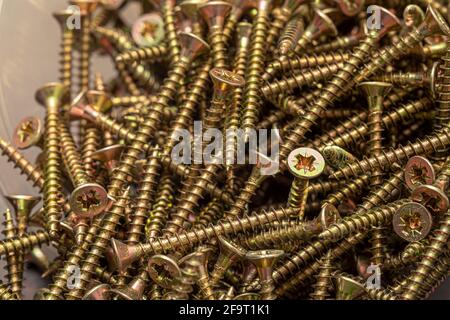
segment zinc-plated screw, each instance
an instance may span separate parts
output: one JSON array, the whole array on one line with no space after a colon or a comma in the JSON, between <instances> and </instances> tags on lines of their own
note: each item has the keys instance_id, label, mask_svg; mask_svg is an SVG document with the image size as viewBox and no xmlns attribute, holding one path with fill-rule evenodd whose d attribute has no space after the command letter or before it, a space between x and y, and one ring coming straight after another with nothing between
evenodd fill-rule
<instances>
[{"instance_id":1,"label":"zinc-plated screw","mask_svg":"<svg viewBox=\"0 0 450 320\"><path fill-rule=\"evenodd\" d=\"M272 277L272 272L273 266L278 259L283 255L284 255L284 251L280 250L261 250L259 251L251 251L247 252L245 258L249 261L254 264L258 272L261 288L260 295L262 300L272 300L276 299L276 295L274 293L274 281Z\"/></svg>"},{"instance_id":2,"label":"zinc-plated screw","mask_svg":"<svg viewBox=\"0 0 450 320\"><path fill-rule=\"evenodd\" d=\"M57 83L50 83L40 88L36 93L36 100L47 109L45 124L45 128L46 138L44 144L44 149L46 160L44 167L44 174L43 197L46 221L49 232L52 237L57 237L57 233L59 228L59 220L62 215L62 209L58 200L61 190L61 176L60 167L62 163L60 154L59 115L61 107L69 100L69 89L64 85Z\"/></svg>"},{"instance_id":3,"label":"zinc-plated screw","mask_svg":"<svg viewBox=\"0 0 450 320\"><path fill-rule=\"evenodd\" d=\"M333 278L335 283L336 291L336 300L355 300L365 293L365 288L363 284L351 277L344 275L339 275Z\"/></svg>"},{"instance_id":4,"label":"zinc-plated screw","mask_svg":"<svg viewBox=\"0 0 450 320\"><path fill-rule=\"evenodd\" d=\"M323 172L325 165L325 161L322 155L316 150L308 148L298 148L291 152L288 158L288 168L295 177L289 195L288 205L299 210L298 216L300 220L304 220L306 202L308 197L308 190L309 180L318 177Z\"/></svg>"},{"instance_id":5,"label":"zinc-plated screw","mask_svg":"<svg viewBox=\"0 0 450 320\"><path fill-rule=\"evenodd\" d=\"M287 24L284 30L279 39L277 47L278 51L281 56L286 56L293 48L299 39L301 35L304 30L305 23L303 17L297 15L290 20Z\"/></svg>"},{"instance_id":6,"label":"zinc-plated screw","mask_svg":"<svg viewBox=\"0 0 450 320\"><path fill-rule=\"evenodd\" d=\"M112 264L120 270L124 270L129 264L144 256L166 252L181 250L185 251L197 244L221 235L225 236L248 230L257 228L267 223L291 216L294 212L293 209L279 209L277 210L269 211L254 215L246 216L242 218L228 217L214 225L207 227L198 226L197 228L191 231L184 231L173 236L168 236L156 239L153 241L133 246L128 246L115 239L112 240L112 246L114 253Z\"/></svg>"},{"instance_id":7,"label":"zinc-plated screw","mask_svg":"<svg viewBox=\"0 0 450 320\"><path fill-rule=\"evenodd\" d=\"M117 145L112 145L98 150L94 152L91 156L93 160L100 161L107 170L109 174L112 174L114 169L117 167L120 160L120 157L125 147L126 146L119 144L115 144Z\"/></svg>"},{"instance_id":8,"label":"zinc-plated screw","mask_svg":"<svg viewBox=\"0 0 450 320\"><path fill-rule=\"evenodd\" d=\"M213 62L213 66L216 68L226 68L228 64L227 59L227 49L225 39L223 36L223 28L227 17L231 11L232 7L228 2L222 1L211 1L199 6L199 14L204 19L208 26L209 31L208 34L208 42L211 48L211 55Z\"/></svg>"},{"instance_id":9,"label":"zinc-plated screw","mask_svg":"<svg viewBox=\"0 0 450 320\"><path fill-rule=\"evenodd\" d=\"M233 36L233 33L237 24L243 22L239 22L244 14L252 9L257 8L258 4L258 0L234 0L232 9L224 26L223 31L223 36L225 39L225 43L228 44L231 40Z\"/></svg>"},{"instance_id":10,"label":"zinc-plated screw","mask_svg":"<svg viewBox=\"0 0 450 320\"><path fill-rule=\"evenodd\" d=\"M61 47L60 52L60 82L64 85L70 90L72 83L73 52L75 37L74 32L68 26L68 18L72 17L74 13L69 10L62 11L56 12L53 15L59 24L61 28L62 32Z\"/></svg>"},{"instance_id":11,"label":"zinc-plated screw","mask_svg":"<svg viewBox=\"0 0 450 320\"><path fill-rule=\"evenodd\" d=\"M93 12L96 10L98 4L98 0L71 0L70 3L80 8L81 16L81 27L80 31L81 39L80 48L79 70L80 92L89 90L90 74L90 64L91 48L90 44L91 20Z\"/></svg>"},{"instance_id":12,"label":"zinc-plated screw","mask_svg":"<svg viewBox=\"0 0 450 320\"><path fill-rule=\"evenodd\" d=\"M82 300L110 300L110 295L111 287L107 284L102 283L95 285L87 291L85 295L83 296Z\"/></svg>"},{"instance_id":13,"label":"zinc-plated screw","mask_svg":"<svg viewBox=\"0 0 450 320\"><path fill-rule=\"evenodd\" d=\"M118 295L121 299L126 300L142 300L147 283L149 279L148 273L145 271L140 273L137 277L132 280L130 284L116 288L110 290L110 293Z\"/></svg>"},{"instance_id":14,"label":"zinc-plated screw","mask_svg":"<svg viewBox=\"0 0 450 320\"><path fill-rule=\"evenodd\" d=\"M3 241L0 241L0 256L8 255L9 253L13 253L22 252L22 253L30 251L33 247L37 246L41 246L50 242L50 237L48 232L39 230L40 231L27 233L26 235Z\"/></svg>"},{"instance_id":15,"label":"zinc-plated screw","mask_svg":"<svg viewBox=\"0 0 450 320\"><path fill-rule=\"evenodd\" d=\"M137 49L131 50L121 53L115 57L116 62L127 63L134 62L139 63L143 61L150 63L160 63L167 59L168 50L166 45L159 45L155 46Z\"/></svg>"},{"instance_id":16,"label":"zinc-plated screw","mask_svg":"<svg viewBox=\"0 0 450 320\"><path fill-rule=\"evenodd\" d=\"M19 298L14 294L11 291L7 286L0 281L0 300L19 300Z\"/></svg>"},{"instance_id":17,"label":"zinc-plated screw","mask_svg":"<svg viewBox=\"0 0 450 320\"><path fill-rule=\"evenodd\" d=\"M398 200L387 205L381 206L368 211L362 214L349 216L344 218L339 222L330 226L327 230L323 231L318 237L323 240L328 239L332 241L338 241L344 237L356 232L362 232L373 226L381 226L391 221L393 216L398 209L409 200L401 199L403 200Z\"/></svg>"},{"instance_id":18,"label":"zinc-plated screw","mask_svg":"<svg viewBox=\"0 0 450 320\"><path fill-rule=\"evenodd\" d=\"M259 117L262 100L259 92L265 61L265 52L267 51L266 38L268 29L270 9L273 0L260 0L258 4L258 13L254 20L248 59L245 80L246 85L244 90L243 111L241 121L241 126L244 130L255 128Z\"/></svg>"}]
</instances>

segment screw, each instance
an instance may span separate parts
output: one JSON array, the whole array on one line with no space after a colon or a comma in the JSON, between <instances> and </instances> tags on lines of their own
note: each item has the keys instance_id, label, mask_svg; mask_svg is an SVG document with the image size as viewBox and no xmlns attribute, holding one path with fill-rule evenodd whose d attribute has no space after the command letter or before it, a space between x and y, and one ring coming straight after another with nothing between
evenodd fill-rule
<instances>
[{"instance_id":1,"label":"screw","mask_svg":"<svg viewBox=\"0 0 450 320\"><path fill-rule=\"evenodd\" d=\"M159 45L155 46L137 49L131 50L121 53L115 57L115 62L126 63L134 62L139 63L145 61L148 63L160 63L167 59L168 50L165 45Z\"/></svg>"},{"instance_id":2,"label":"screw","mask_svg":"<svg viewBox=\"0 0 450 320\"><path fill-rule=\"evenodd\" d=\"M124 270L129 264L145 255L157 254L168 251L175 251L179 249L186 250L197 243L201 243L212 238L221 235L225 236L250 229L253 229L264 224L292 215L294 211L291 209L280 209L261 213L241 218L226 218L216 225L205 227L198 226L195 230L190 232L184 231L176 235L163 237L147 243L134 246L128 246L114 239L112 241L112 246L114 253L112 264L120 270Z\"/></svg>"},{"instance_id":3,"label":"screw","mask_svg":"<svg viewBox=\"0 0 450 320\"><path fill-rule=\"evenodd\" d=\"M50 243L50 237L48 232L40 230L36 232L31 232L24 236L2 241L0 241L0 256L8 255L8 254L16 252L22 252L22 253L30 251L33 247L42 245Z\"/></svg>"},{"instance_id":4,"label":"screw","mask_svg":"<svg viewBox=\"0 0 450 320\"><path fill-rule=\"evenodd\" d=\"M163 26L163 21L160 15L155 13L150 13L141 16L134 22L132 28L131 33L134 41L138 46L143 47L153 47L158 45L163 40L164 34Z\"/></svg>"},{"instance_id":5,"label":"screw","mask_svg":"<svg viewBox=\"0 0 450 320\"><path fill-rule=\"evenodd\" d=\"M199 14L199 10L198 10L200 6L207 2L204 0L187 0L179 3L180 12L186 17L188 22L190 26L191 32L197 35L201 35L203 32L201 23L201 19Z\"/></svg>"},{"instance_id":6,"label":"screw","mask_svg":"<svg viewBox=\"0 0 450 320\"><path fill-rule=\"evenodd\" d=\"M57 21L61 28L62 32L61 46L60 53L60 82L64 85L70 90L72 83L73 50L74 46L75 38L74 32L68 26L67 20L74 15L69 9L64 11L60 11L53 14L54 17Z\"/></svg>"},{"instance_id":7,"label":"screw","mask_svg":"<svg viewBox=\"0 0 450 320\"><path fill-rule=\"evenodd\" d=\"M122 286L118 288L111 289L109 293L118 295L121 299L126 300L142 300L143 295L149 278L146 271L140 273L138 277L134 278L131 283L126 286Z\"/></svg>"},{"instance_id":8,"label":"screw","mask_svg":"<svg viewBox=\"0 0 450 320\"><path fill-rule=\"evenodd\" d=\"M246 85L244 90L243 109L241 121L241 125L244 130L255 128L260 112L262 100L259 94L259 88L261 83L264 67L266 47L266 39L268 29L271 0L260 0L258 3L258 12L253 24L252 33L249 51L249 55L247 65L245 81Z\"/></svg>"},{"instance_id":9,"label":"screw","mask_svg":"<svg viewBox=\"0 0 450 320\"><path fill-rule=\"evenodd\" d=\"M258 251L250 251L246 253L245 258L249 261L254 264L258 272L259 277L261 285L261 290L260 292L262 300L272 300L276 299L276 295L274 293L274 282L272 276L272 270L273 266L278 259L283 255L284 255L284 251L280 250L260 250Z\"/></svg>"},{"instance_id":10,"label":"screw","mask_svg":"<svg viewBox=\"0 0 450 320\"><path fill-rule=\"evenodd\" d=\"M344 218L339 222L330 226L328 229L319 234L319 239L328 239L333 241L337 241L350 234L364 231L373 226L381 226L391 220L395 212L404 204L406 200L398 200L387 205L381 206L368 211L360 215L354 215Z\"/></svg>"},{"instance_id":11,"label":"screw","mask_svg":"<svg viewBox=\"0 0 450 320\"><path fill-rule=\"evenodd\" d=\"M171 289L174 285L176 279L182 276L181 271L179 267L177 262L171 257L163 255L153 255L148 261L148 273L151 279L158 285L166 289Z\"/></svg>"},{"instance_id":12,"label":"screw","mask_svg":"<svg viewBox=\"0 0 450 320\"><path fill-rule=\"evenodd\" d=\"M16 295L12 293L10 289L0 281L0 300L19 300L19 299Z\"/></svg>"},{"instance_id":13,"label":"screw","mask_svg":"<svg viewBox=\"0 0 450 320\"><path fill-rule=\"evenodd\" d=\"M365 287L359 282L347 276L340 275L332 279L335 281L336 293L336 300L355 300L359 297L365 293Z\"/></svg>"},{"instance_id":14,"label":"screw","mask_svg":"<svg viewBox=\"0 0 450 320\"><path fill-rule=\"evenodd\" d=\"M110 174L112 174L114 170L118 165L121 155L126 146L117 144L116 145L112 145L98 150L94 152L91 156L93 160L100 161Z\"/></svg>"},{"instance_id":15,"label":"screw","mask_svg":"<svg viewBox=\"0 0 450 320\"><path fill-rule=\"evenodd\" d=\"M223 29L227 16L231 13L232 5L227 2L221 1L212 1L201 5L198 7L199 13L207 24L209 29L208 37L208 41L211 47L211 55L213 62L213 66L216 68L227 68L227 49L225 39L223 36Z\"/></svg>"},{"instance_id":16,"label":"screw","mask_svg":"<svg viewBox=\"0 0 450 320\"><path fill-rule=\"evenodd\" d=\"M309 180L318 177L323 172L325 165L325 161L322 155L317 151L310 148L299 148L294 150L289 154L288 161L288 168L295 177L290 191L288 203L289 206L298 209L298 216L300 220L304 220L306 202L308 197L308 190Z\"/></svg>"},{"instance_id":17,"label":"screw","mask_svg":"<svg viewBox=\"0 0 450 320\"><path fill-rule=\"evenodd\" d=\"M288 54L293 48L299 39L301 35L304 30L305 22L302 16L296 16L290 20L287 24L284 30L279 39L277 47L278 51L281 56L287 56Z\"/></svg>"},{"instance_id":18,"label":"screw","mask_svg":"<svg viewBox=\"0 0 450 320\"><path fill-rule=\"evenodd\" d=\"M35 117L26 117L19 122L14 130L13 137L13 142L16 147L20 149L26 149L32 146L37 146L42 149L43 147L43 123L39 118Z\"/></svg>"},{"instance_id":19,"label":"screw","mask_svg":"<svg viewBox=\"0 0 450 320\"><path fill-rule=\"evenodd\" d=\"M69 95L69 89L64 85L56 83L49 83L38 89L35 96L37 101L47 109L45 124L45 128L46 138L44 144L44 149L46 161L44 167L44 175L43 196L46 222L50 235L56 238L59 227L59 220L62 215L62 211L58 199L61 189L61 174L60 170L61 160L61 156L59 150L60 146L59 125L59 116L60 108L68 101Z\"/></svg>"},{"instance_id":20,"label":"screw","mask_svg":"<svg viewBox=\"0 0 450 320\"><path fill-rule=\"evenodd\" d=\"M223 28L223 36L225 39L225 43L229 43L233 36L233 32L235 29L236 25L246 22L239 22L241 18L245 13L257 8L258 6L258 0L233 0L233 6L231 11L227 19ZM239 30L238 33L239 35Z\"/></svg>"}]
</instances>

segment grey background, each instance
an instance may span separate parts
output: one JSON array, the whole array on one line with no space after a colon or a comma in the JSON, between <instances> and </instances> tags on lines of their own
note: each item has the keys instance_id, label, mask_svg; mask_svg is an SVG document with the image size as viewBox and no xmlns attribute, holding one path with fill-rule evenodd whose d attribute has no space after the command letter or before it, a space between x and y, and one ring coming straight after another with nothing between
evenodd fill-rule
<instances>
[{"instance_id":1,"label":"grey background","mask_svg":"<svg viewBox=\"0 0 450 320\"><path fill-rule=\"evenodd\" d=\"M31 115L37 115L43 118L44 110L34 101L34 94L37 88L48 82L56 81L58 77L57 66L60 38L60 30L51 13L58 10L64 9L68 2L64 0L0 0L0 136L9 142L15 125L21 118ZM0 157L0 194L29 194L38 195L37 191L15 170L11 164L6 162L5 157ZM34 291L45 283L41 280L38 272L34 270L27 270L25 277L25 298L31 298ZM100 71L106 78L110 76L113 68L108 59L95 57L92 66L93 72ZM443 284L432 297L436 299L450 299L450 280ZM124 18L129 21L133 21L138 11L136 5L132 4L127 8ZM34 148L23 152L27 158L33 161L38 153L38 149ZM0 196L0 213L8 206L4 199ZM4 274L3 268L4 262L0 261L0 276Z\"/></svg>"}]
</instances>

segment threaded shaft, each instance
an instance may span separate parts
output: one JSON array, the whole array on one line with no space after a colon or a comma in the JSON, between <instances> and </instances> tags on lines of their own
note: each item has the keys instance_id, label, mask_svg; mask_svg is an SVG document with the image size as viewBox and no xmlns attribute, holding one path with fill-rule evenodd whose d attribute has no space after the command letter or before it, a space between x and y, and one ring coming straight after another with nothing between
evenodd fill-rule
<instances>
[{"instance_id":1,"label":"threaded shaft","mask_svg":"<svg viewBox=\"0 0 450 320\"><path fill-rule=\"evenodd\" d=\"M332 262L331 252L329 252L321 259L320 263L319 272L316 277L317 281L313 286L314 290L310 295L311 299L316 300L326 300L330 295L330 289L333 285L331 279L334 268Z\"/></svg>"},{"instance_id":2,"label":"threaded shaft","mask_svg":"<svg viewBox=\"0 0 450 320\"><path fill-rule=\"evenodd\" d=\"M116 57L116 61L125 62L123 63L135 62L139 63L144 61L148 63L160 63L167 60L168 49L165 44L155 46L137 49L128 51L120 54Z\"/></svg>"},{"instance_id":3,"label":"threaded shaft","mask_svg":"<svg viewBox=\"0 0 450 320\"><path fill-rule=\"evenodd\" d=\"M50 237L48 232L40 230L36 232L31 232L24 236L19 237L3 241L0 241L0 256L7 255L10 253L19 252L25 253L31 250L35 246L41 246L50 242Z\"/></svg>"}]
</instances>

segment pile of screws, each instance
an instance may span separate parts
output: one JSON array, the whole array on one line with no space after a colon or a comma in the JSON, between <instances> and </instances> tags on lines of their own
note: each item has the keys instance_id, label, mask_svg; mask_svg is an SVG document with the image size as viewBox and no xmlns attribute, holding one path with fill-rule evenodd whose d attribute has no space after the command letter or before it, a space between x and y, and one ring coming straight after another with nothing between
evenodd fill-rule
<instances>
[{"instance_id":1,"label":"pile of screws","mask_svg":"<svg viewBox=\"0 0 450 320\"><path fill-rule=\"evenodd\" d=\"M0 139L1 152L42 192L42 208L34 211L41 198L23 195L7 195L14 212L6 211L0 254L7 262L7 282L0 284L0 299L21 299L24 262L29 261L40 267L51 284L35 293L35 299L134 299L138 300L199 299L217 300L298 299L426 299L449 275L450 219L448 192L450 167L450 29L446 21L448 10L439 0L402 1L398 0L237 0L233 2L196 0L134 0L141 5L142 15L132 27L122 20L123 11L132 0L72 0L70 6L78 8L79 28L74 28L74 10L53 13L62 30L59 83L49 83L36 91L36 101L46 109L45 121L29 116L17 125L12 145ZM258 162L204 161L209 145L203 141L187 158L201 159L190 164L174 161L181 131L196 139L195 123L202 121L201 136L216 128L221 133L242 128L242 134L215 152L235 159L237 140L244 139L248 150L246 161L255 156ZM91 73L90 61L93 54L110 55L118 75L107 83L100 74ZM250 145L256 129L273 129L266 153ZM18 150L35 147L43 150L34 164L25 159ZM50 263L41 246L51 244L59 255ZM269 174L264 170L276 166L278 170Z\"/></svg>"}]
</instances>

